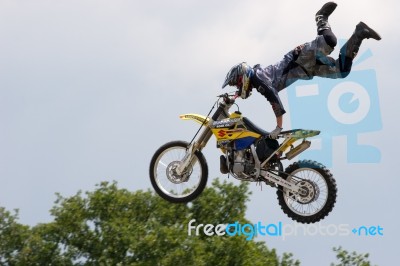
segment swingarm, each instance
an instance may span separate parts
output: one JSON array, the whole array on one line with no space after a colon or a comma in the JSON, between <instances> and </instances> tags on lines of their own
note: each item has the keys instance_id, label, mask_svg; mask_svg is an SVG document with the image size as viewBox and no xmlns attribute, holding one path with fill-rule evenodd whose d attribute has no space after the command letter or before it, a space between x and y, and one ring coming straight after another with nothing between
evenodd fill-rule
<instances>
[{"instance_id":1,"label":"swingarm","mask_svg":"<svg viewBox=\"0 0 400 266\"><path fill-rule=\"evenodd\" d=\"M261 170L260 173L261 176L266 180L273 183L281 186L287 189L291 192L295 194L300 194L303 192L303 188L302 188L295 183L287 181L278 175L266 170Z\"/></svg>"}]
</instances>

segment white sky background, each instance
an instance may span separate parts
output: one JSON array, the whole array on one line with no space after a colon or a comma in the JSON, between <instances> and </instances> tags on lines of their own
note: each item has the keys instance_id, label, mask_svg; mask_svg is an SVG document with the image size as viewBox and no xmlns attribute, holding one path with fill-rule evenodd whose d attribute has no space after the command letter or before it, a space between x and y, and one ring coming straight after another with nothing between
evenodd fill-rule
<instances>
[{"instance_id":1,"label":"white sky background","mask_svg":"<svg viewBox=\"0 0 400 266\"><path fill-rule=\"evenodd\" d=\"M280 60L282 55L299 44L312 40L316 33L314 15L324 1L130 1L22 1L0 0L0 181L0 205L10 209L20 208L21 222L33 225L51 220L48 212L56 198L54 193L59 192L65 196L73 195L79 190L93 190L95 184L105 180L117 180L120 186L133 190L150 188L148 165L153 152L163 143L176 139L190 140L198 125L178 120L179 114L189 112L206 114L215 100L226 73L233 64L243 61L253 64L260 63L266 66ZM339 6L329 20L338 38L348 38L359 21L363 20L382 35L383 41L366 40L360 51L370 48L374 55L356 69L374 69L377 73L383 130L363 137L366 142L379 148L382 154L382 161L378 164L347 164L343 158L344 140L339 138L334 150L334 164L332 170L338 182L339 191L337 204L333 212L322 222L326 224L382 225L386 236L380 238L332 237L295 237L285 240L266 238L267 244L281 252L290 251L305 265L326 265L335 260L331 247L341 245L346 249L371 253L371 262L381 265L388 265L396 259L398 209L393 208L399 200L396 161L398 144L392 140L399 133L398 118L399 108L396 101L400 96L397 86L399 31L396 12L400 7L398 1L337 1ZM279 209L274 190L264 188L262 192L252 184L253 197L249 205L249 217L254 221L292 223ZM262 127L270 129L276 125L270 105L256 92L249 100L239 102L241 111ZM210 178L219 176L218 153L212 141L205 151L210 169ZM286 92L281 92L287 110L291 111L286 99ZM290 128L289 114L286 114L284 127Z\"/></svg>"}]
</instances>

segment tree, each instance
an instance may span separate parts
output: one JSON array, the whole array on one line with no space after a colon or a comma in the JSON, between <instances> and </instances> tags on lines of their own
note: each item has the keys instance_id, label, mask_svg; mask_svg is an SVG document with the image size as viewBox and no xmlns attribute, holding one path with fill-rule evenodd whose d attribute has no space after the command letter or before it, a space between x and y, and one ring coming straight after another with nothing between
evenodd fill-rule
<instances>
[{"instance_id":1,"label":"tree","mask_svg":"<svg viewBox=\"0 0 400 266\"><path fill-rule=\"evenodd\" d=\"M38 225L32 228L17 223L18 215L18 211L13 214L3 208L0 208L0 265L7 265L70 265L69 260L63 256L61 250L53 238L54 236L50 233L49 233L52 226L51 224Z\"/></svg>"},{"instance_id":2,"label":"tree","mask_svg":"<svg viewBox=\"0 0 400 266\"><path fill-rule=\"evenodd\" d=\"M246 183L237 186L226 182L221 183L215 179L212 187L206 188L199 198L188 204L172 204L165 201L150 191L141 191L131 192L125 189L119 189L116 183L100 183L93 192L79 193L66 199L59 194L51 213L54 218L52 222L35 226L31 228L17 223L17 213L12 214L4 209L0 209L0 262L7 265L175 265L268 265L287 266L300 265L299 261L293 259L291 254L283 254L282 258L278 257L274 249L270 249L262 242L257 242L253 239L248 241L244 236L208 236L203 231L198 235L188 235L188 222L194 219L204 224L222 224L235 221L245 224L250 222L245 219L246 203L250 194Z\"/></svg>"},{"instance_id":3,"label":"tree","mask_svg":"<svg viewBox=\"0 0 400 266\"><path fill-rule=\"evenodd\" d=\"M343 250L342 246L337 248L333 248L333 249L337 254L336 253L336 258L340 260L340 264L333 264L332 262L331 266L371 266L371 264L368 260L369 255L368 253L364 254L358 254L354 251L350 253L346 250Z\"/></svg>"}]
</instances>

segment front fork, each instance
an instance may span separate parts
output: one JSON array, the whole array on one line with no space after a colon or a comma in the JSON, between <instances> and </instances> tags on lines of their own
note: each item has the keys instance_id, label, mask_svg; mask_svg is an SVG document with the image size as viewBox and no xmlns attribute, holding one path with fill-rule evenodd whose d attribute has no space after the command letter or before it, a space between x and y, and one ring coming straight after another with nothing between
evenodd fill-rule
<instances>
[{"instance_id":1,"label":"front fork","mask_svg":"<svg viewBox=\"0 0 400 266\"><path fill-rule=\"evenodd\" d=\"M201 151L207 144L212 135L212 132L210 128L209 128L207 124L206 126L203 130L197 141L195 141L190 145L187 148L185 156L184 156L179 165L176 169L176 174L180 176L181 175L185 173L189 167L191 167L194 162L194 155L196 151ZM209 124L213 123L210 119Z\"/></svg>"},{"instance_id":2,"label":"front fork","mask_svg":"<svg viewBox=\"0 0 400 266\"><path fill-rule=\"evenodd\" d=\"M179 165L175 170L177 175L181 175L185 173L189 167L191 167L194 162L194 153L197 151L201 151L207 144L212 135L212 132L210 127L213 123L213 122L218 120L222 118L227 118L229 115L228 111L234 102L225 102L220 103L218 108L211 118L209 119L207 123L201 126L205 126L201 134L197 140L190 144L183 159L181 161Z\"/></svg>"}]
</instances>

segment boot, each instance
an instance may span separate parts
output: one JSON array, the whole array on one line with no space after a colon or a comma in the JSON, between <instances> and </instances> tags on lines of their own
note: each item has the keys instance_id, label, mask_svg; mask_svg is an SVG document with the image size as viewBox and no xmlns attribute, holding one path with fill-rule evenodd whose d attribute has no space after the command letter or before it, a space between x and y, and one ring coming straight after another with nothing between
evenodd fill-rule
<instances>
[{"instance_id":1,"label":"boot","mask_svg":"<svg viewBox=\"0 0 400 266\"><path fill-rule=\"evenodd\" d=\"M343 79L350 73L352 65L353 60L356 56L359 50L361 44L364 39L372 38L376 40L380 40L381 38L379 34L364 23L360 21L360 23L356 25L356 28L354 32L347 42L343 46L340 50L339 56L339 60L340 64L339 64L342 77Z\"/></svg>"},{"instance_id":2,"label":"boot","mask_svg":"<svg viewBox=\"0 0 400 266\"><path fill-rule=\"evenodd\" d=\"M328 22L328 18L333 12L336 9L337 5L336 3L332 2L326 2L321 8L315 15L315 18L317 26L317 32L319 35L321 31L328 29L330 29L330 26Z\"/></svg>"},{"instance_id":3,"label":"boot","mask_svg":"<svg viewBox=\"0 0 400 266\"><path fill-rule=\"evenodd\" d=\"M348 58L353 59L355 58L359 50L359 48L363 40L371 38L377 40L381 40L381 38L379 34L375 31L362 22L360 22L360 23L356 25L356 29L352 35L346 43L341 49L340 53L342 57L344 56Z\"/></svg>"}]
</instances>

